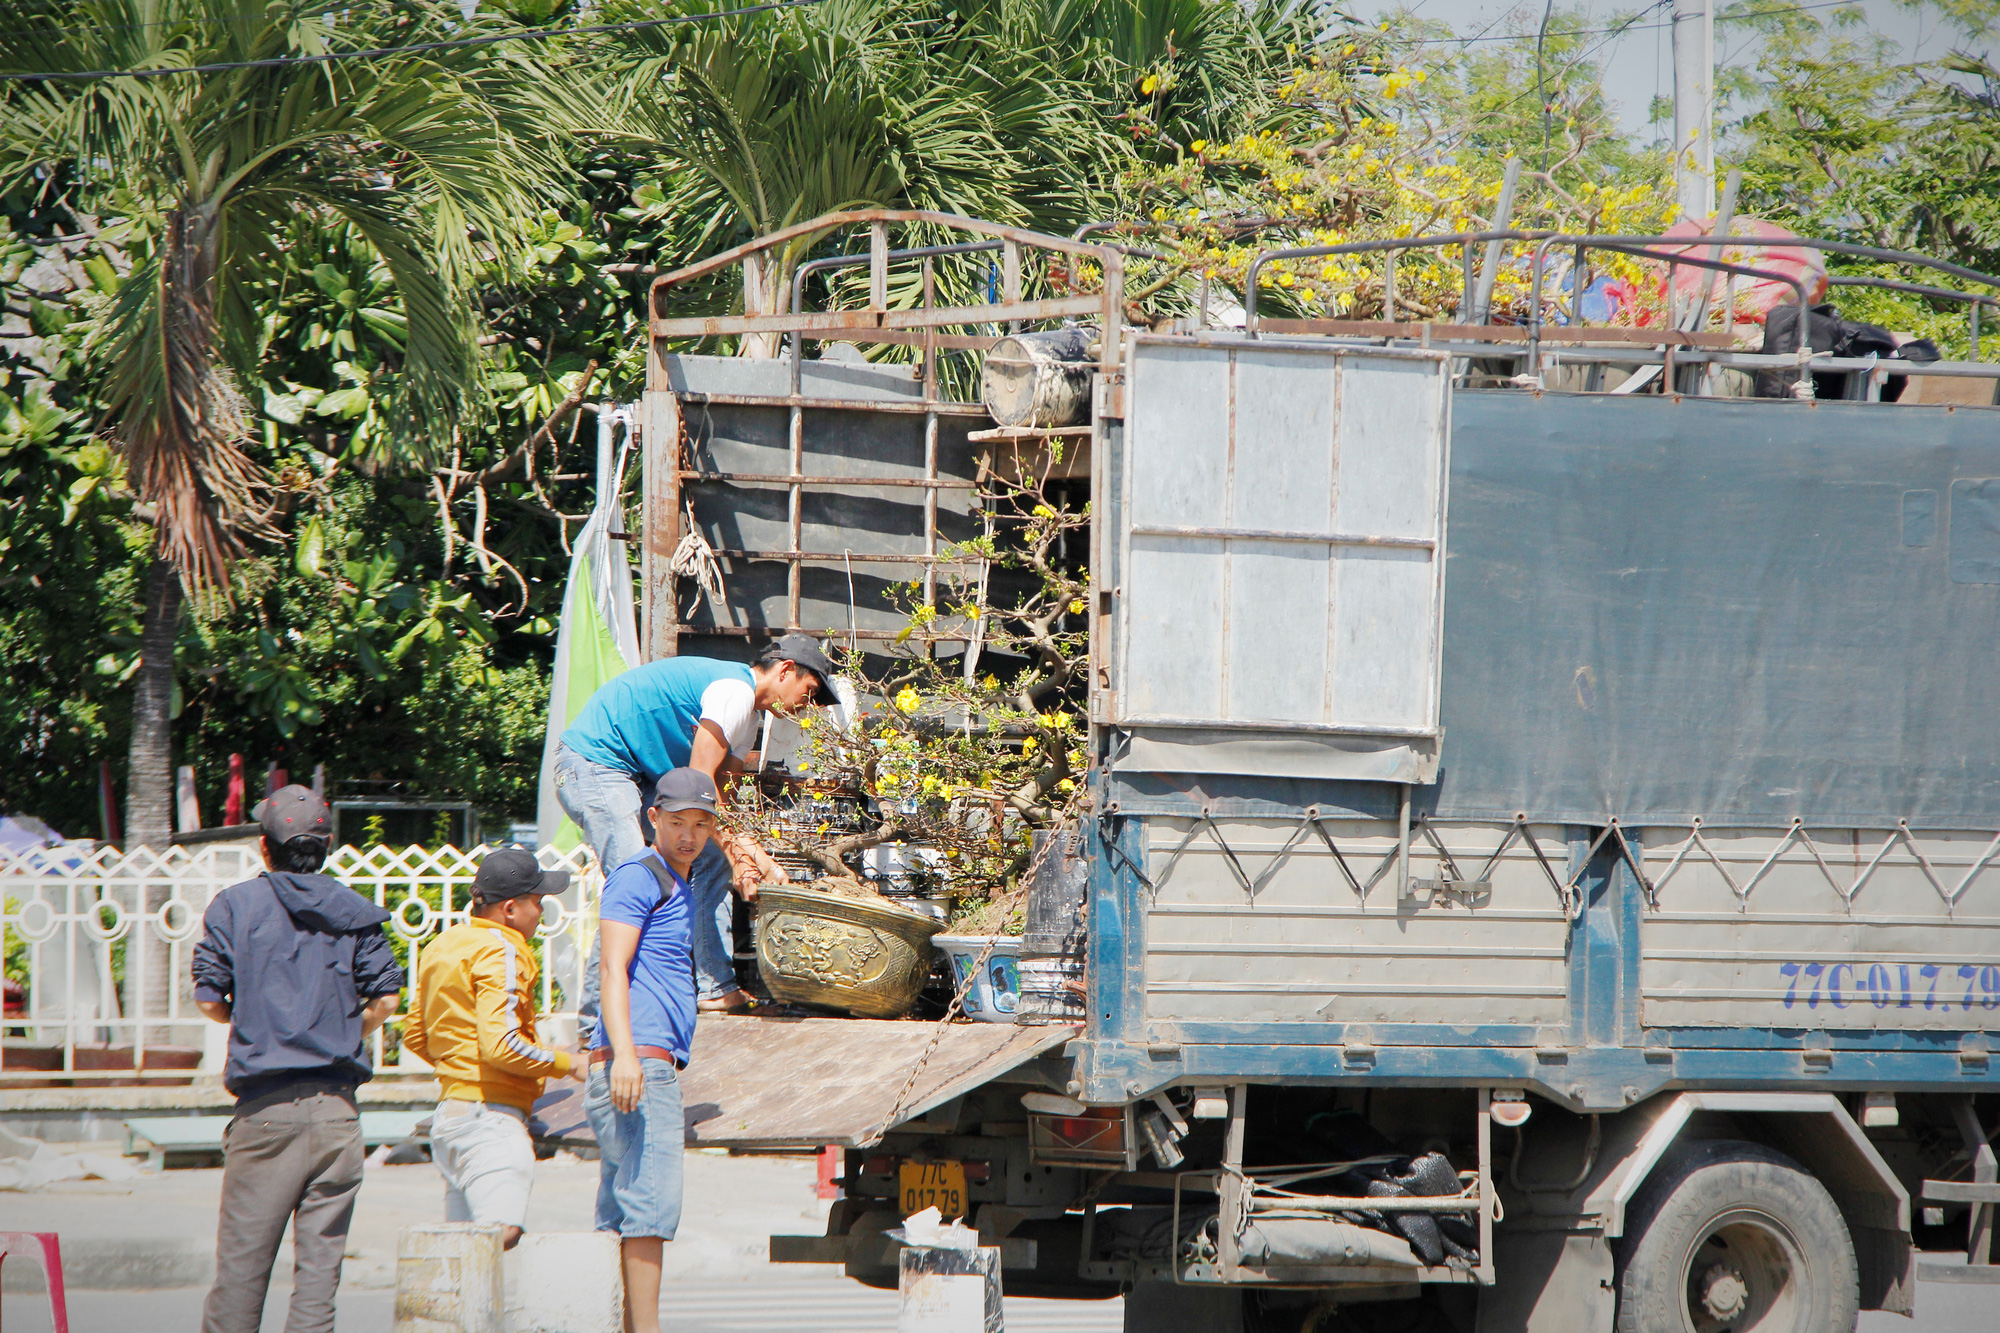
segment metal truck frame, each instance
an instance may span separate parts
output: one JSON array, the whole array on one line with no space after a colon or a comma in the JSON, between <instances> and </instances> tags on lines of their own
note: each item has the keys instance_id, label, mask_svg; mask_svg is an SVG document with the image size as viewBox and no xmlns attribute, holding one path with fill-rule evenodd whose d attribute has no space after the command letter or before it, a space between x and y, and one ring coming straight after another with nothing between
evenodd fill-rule
<instances>
[{"instance_id":1,"label":"metal truck frame","mask_svg":"<svg viewBox=\"0 0 2000 1333\"><path fill-rule=\"evenodd\" d=\"M1088 452L1092 508L1092 818L1077 853L1087 865L1087 1018L1077 1027L705 1020L688 1076L691 1142L749 1147L843 1145L845 1190L824 1237L773 1237L773 1259L839 1263L865 1283L894 1285L903 1167L948 1163L1013 1292L1095 1298L1127 1291L1128 1329L1291 1329L1342 1306L1416 1301L1438 1328L1574 1333L1844 1328L1859 1308L1912 1313L1917 1280L1991 1282L2000 967L2000 691L1983 665L2000 582L2000 365L1743 354L1694 319L1665 330L1485 323L1501 242L1534 243L1533 290L1553 248L1665 256L1666 238L1491 232L1265 253L1253 267L1244 327L1128 328L1121 242L1063 239L941 214L860 209L812 220L657 279L647 393L644 641L649 655L717 651L796 628L891 639L898 622L852 589L854 563L935 572L941 523L963 515L981 442L1034 440L936 392L935 357L1041 321L1090 319L1100 336ZM1255 270L1286 258L1460 248L1467 300L1452 325L1269 318L1257 311ZM736 314L670 315L666 292L735 265L755 303L769 252L864 228L868 250L812 263L869 266L865 307ZM689 514L752 592L684 618L669 565ZM1371 1134L1405 1158L1441 1151L1457 1188L1339 1193ZM989 247L1005 262L1005 294L990 306L933 307L932 258ZM1025 301L1022 266L1040 255L1097 265L1101 291ZM917 343L916 370L804 359L804 341ZM758 362L681 353L690 338L789 336L791 356ZM1711 397L1720 376L1778 371L1798 385L1789 401ZM1672 261L1733 278L1772 274L1676 238ZM1812 242L1993 288L2000 279L1912 255ZM921 264L923 305L890 308L890 269ZM1401 1243L1443 1218L1461 1241L1441 1259ZM718 525L760 512L774 545L729 544ZM1813 402L1811 376L1847 374L1859 401ZM813 509L824 494L869 497L880 521ZM1966 303L1973 322L1992 294L1906 283ZM930 243L891 250L897 226Z\"/></svg>"}]
</instances>

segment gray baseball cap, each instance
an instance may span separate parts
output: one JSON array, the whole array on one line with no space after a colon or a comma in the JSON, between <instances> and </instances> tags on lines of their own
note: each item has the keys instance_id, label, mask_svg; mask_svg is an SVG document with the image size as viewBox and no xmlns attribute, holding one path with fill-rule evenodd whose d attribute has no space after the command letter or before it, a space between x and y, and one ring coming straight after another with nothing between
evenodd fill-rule
<instances>
[{"instance_id":1,"label":"gray baseball cap","mask_svg":"<svg viewBox=\"0 0 2000 1333\"><path fill-rule=\"evenodd\" d=\"M658 779L646 797L645 807L666 813L685 810L699 810L713 815L717 813L717 794L714 782L705 774L689 767L680 767L669 771Z\"/></svg>"},{"instance_id":2,"label":"gray baseball cap","mask_svg":"<svg viewBox=\"0 0 2000 1333\"><path fill-rule=\"evenodd\" d=\"M821 706L832 706L839 702L833 687L835 671L816 641L803 634L788 634L777 639L768 651L794 663L797 667L810 672L818 678L819 686L811 702Z\"/></svg>"},{"instance_id":3,"label":"gray baseball cap","mask_svg":"<svg viewBox=\"0 0 2000 1333\"><path fill-rule=\"evenodd\" d=\"M559 894L568 887L570 876L567 871L542 869L535 854L523 848L511 847L492 851L483 858L475 876L474 896L479 903L486 905L530 894L546 895Z\"/></svg>"},{"instance_id":4,"label":"gray baseball cap","mask_svg":"<svg viewBox=\"0 0 2000 1333\"><path fill-rule=\"evenodd\" d=\"M252 818L275 844L282 844L302 835L326 839L331 837L330 809L322 796L308 787L292 784L279 789L259 802L253 809Z\"/></svg>"}]
</instances>

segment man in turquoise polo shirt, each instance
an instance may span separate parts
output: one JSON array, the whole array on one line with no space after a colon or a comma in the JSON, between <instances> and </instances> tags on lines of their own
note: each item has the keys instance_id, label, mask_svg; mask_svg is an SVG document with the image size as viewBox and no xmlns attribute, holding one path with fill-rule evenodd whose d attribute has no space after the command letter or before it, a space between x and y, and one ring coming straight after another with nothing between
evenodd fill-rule
<instances>
[{"instance_id":1,"label":"man in turquoise polo shirt","mask_svg":"<svg viewBox=\"0 0 2000 1333\"><path fill-rule=\"evenodd\" d=\"M644 788L669 771L686 766L704 774L722 791L729 776L740 773L758 732L759 713L835 703L832 667L816 644L804 635L788 635L774 642L749 664L696 657L670 657L626 671L596 691L561 737L552 766L559 804L596 853L606 874L646 852L646 835L639 821ZM734 1011L749 1004L736 981L730 945L731 884L752 901L759 880L784 881L785 875L752 838L724 833L708 843L693 868L693 951L703 1010ZM588 1028L594 1025L598 1010L598 940L593 939L580 1014Z\"/></svg>"}]
</instances>

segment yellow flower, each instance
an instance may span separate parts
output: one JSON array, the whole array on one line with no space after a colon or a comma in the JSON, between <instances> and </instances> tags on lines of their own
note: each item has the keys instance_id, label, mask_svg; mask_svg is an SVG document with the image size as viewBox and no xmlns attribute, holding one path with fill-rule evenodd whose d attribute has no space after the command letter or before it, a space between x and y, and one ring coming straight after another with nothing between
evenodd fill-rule
<instances>
[{"instance_id":1,"label":"yellow flower","mask_svg":"<svg viewBox=\"0 0 2000 1333\"><path fill-rule=\"evenodd\" d=\"M897 708L905 713L912 713L921 705L921 696L913 687L905 686L895 697L894 701Z\"/></svg>"},{"instance_id":2,"label":"yellow flower","mask_svg":"<svg viewBox=\"0 0 2000 1333\"><path fill-rule=\"evenodd\" d=\"M1281 286L1290 287L1293 285L1295 280L1292 274L1287 272L1279 274L1278 281Z\"/></svg>"},{"instance_id":3,"label":"yellow flower","mask_svg":"<svg viewBox=\"0 0 2000 1333\"><path fill-rule=\"evenodd\" d=\"M1022 751L1024 755L1032 754L1039 746L1039 742L1037 738L1033 736L1026 736L1022 742Z\"/></svg>"},{"instance_id":4,"label":"yellow flower","mask_svg":"<svg viewBox=\"0 0 2000 1333\"><path fill-rule=\"evenodd\" d=\"M1151 216L1154 221L1164 221L1167 215L1165 208L1155 208L1152 212Z\"/></svg>"},{"instance_id":5,"label":"yellow flower","mask_svg":"<svg viewBox=\"0 0 2000 1333\"><path fill-rule=\"evenodd\" d=\"M1074 790L1075 783L1072 779L1065 778L1057 784L1057 790L1067 793Z\"/></svg>"},{"instance_id":6,"label":"yellow flower","mask_svg":"<svg viewBox=\"0 0 2000 1333\"><path fill-rule=\"evenodd\" d=\"M1076 598L1071 601L1068 606L1068 611L1072 614L1082 614L1086 609L1086 604L1083 598Z\"/></svg>"},{"instance_id":7,"label":"yellow flower","mask_svg":"<svg viewBox=\"0 0 2000 1333\"><path fill-rule=\"evenodd\" d=\"M1032 511L1034 517L1045 519L1053 519L1057 517L1057 512L1050 506L1044 503L1035 505Z\"/></svg>"},{"instance_id":8,"label":"yellow flower","mask_svg":"<svg viewBox=\"0 0 2000 1333\"><path fill-rule=\"evenodd\" d=\"M1207 149L1208 145L1206 139L1196 139L1190 145L1191 152L1202 153Z\"/></svg>"},{"instance_id":9,"label":"yellow flower","mask_svg":"<svg viewBox=\"0 0 2000 1333\"><path fill-rule=\"evenodd\" d=\"M1159 81L1157 76L1149 74L1143 81L1141 85L1141 92L1150 96L1156 91Z\"/></svg>"},{"instance_id":10,"label":"yellow flower","mask_svg":"<svg viewBox=\"0 0 2000 1333\"><path fill-rule=\"evenodd\" d=\"M827 833L831 827L830 822L824 821L816 828L816 834L823 835Z\"/></svg>"},{"instance_id":11,"label":"yellow flower","mask_svg":"<svg viewBox=\"0 0 2000 1333\"><path fill-rule=\"evenodd\" d=\"M982 688L988 690L996 690L999 686L999 682L996 675L988 674L982 678L980 683Z\"/></svg>"}]
</instances>

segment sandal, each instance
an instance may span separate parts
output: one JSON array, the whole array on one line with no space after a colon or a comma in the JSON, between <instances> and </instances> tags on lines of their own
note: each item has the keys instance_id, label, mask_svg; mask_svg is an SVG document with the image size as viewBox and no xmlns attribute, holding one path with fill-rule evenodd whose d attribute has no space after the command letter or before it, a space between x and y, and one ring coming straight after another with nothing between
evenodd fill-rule
<instances>
[{"instance_id":1,"label":"sandal","mask_svg":"<svg viewBox=\"0 0 2000 1333\"><path fill-rule=\"evenodd\" d=\"M697 1013L746 1014L753 1012L758 1006L758 1002L746 992L740 989L725 995L697 1000Z\"/></svg>"}]
</instances>

